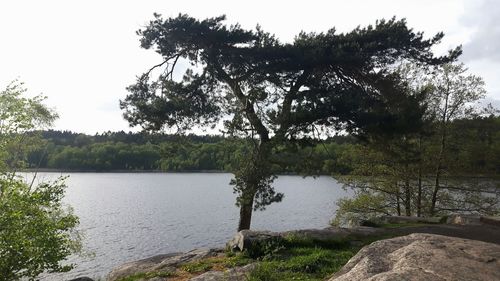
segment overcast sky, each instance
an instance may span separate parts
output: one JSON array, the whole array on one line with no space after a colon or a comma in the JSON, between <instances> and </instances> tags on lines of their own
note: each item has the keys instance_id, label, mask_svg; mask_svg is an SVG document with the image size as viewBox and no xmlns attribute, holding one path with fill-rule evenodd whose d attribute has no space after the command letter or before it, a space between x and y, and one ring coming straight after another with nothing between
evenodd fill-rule
<instances>
[{"instance_id":1,"label":"overcast sky","mask_svg":"<svg viewBox=\"0 0 500 281\"><path fill-rule=\"evenodd\" d=\"M162 59L153 52L141 49L135 32L150 20L154 11L168 17L183 13L199 18L203 18L226 14L230 23L239 22L244 28L254 28L258 22L265 30L275 34L283 41L291 41L300 30L320 32L335 27L340 32L347 32L359 25L373 24L377 19L393 17L406 18L409 26L429 37L440 31L445 32L445 38L436 51L441 53L460 44L464 46L464 54L461 59L469 68L471 73L481 76L485 79L488 92L488 101L500 106L500 81L498 73L500 66L500 1L494 0L394 0L304 1L238 0L226 1L151 0L123 1L85 0L77 1L1 0L0 8L0 88L4 88L11 80L18 79L23 81L31 94L42 93L48 97L47 104L56 109L60 116L54 128L93 134L97 132L123 130L131 130L123 119L118 103L127 93L125 87L135 82L135 77Z\"/></svg>"}]
</instances>

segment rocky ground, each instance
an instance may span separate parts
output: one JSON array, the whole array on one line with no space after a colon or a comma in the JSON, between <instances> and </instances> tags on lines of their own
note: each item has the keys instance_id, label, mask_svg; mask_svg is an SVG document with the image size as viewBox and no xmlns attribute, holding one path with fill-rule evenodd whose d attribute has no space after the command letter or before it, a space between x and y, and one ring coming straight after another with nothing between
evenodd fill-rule
<instances>
[{"instance_id":1,"label":"rocky ground","mask_svg":"<svg viewBox=\"0 0 500 281\"><path fill-rule=\"evenodd\" d=\"M379 281L400 280L427 281L427 280L442 281L500 280L500 245L474 240L431 234L416 233L400 237L377 241L365 247L352 258L330 281L375 280Z\"/></svg>"},{"instance_id":2,"label":"rocky ground","mask_svg":"<svg viewBox=\"0 0 500 281\"><path fill-rule=\"evenodd\" d=\"M179 281L184 280L202 281L223 280L248 280L252 272L252 280L275 280L271 278L277 269L283 270L283 277L276 280L323 280L327 279L334 280L500 280L500 226L498 219L461 216L449 218L448 223L438 224L434 221L423 221L415 219L392 217L383 219L377 227L360 226L352 228L331 227L324 229L300 230L280 233L261 231L241 231L230 241L225 249L200 249L185 253L176 253L158 256L125 264L114 269L107 277L108 281L169 280ZM331 256L331 252L309 252L310 256L305 257L305 271L311 271L306 275L290 275L287 270L302 265L301 263L286 265L295 261L288 256L282 263L265 261L283 258L283 246L292 241L299 241L298 253L305 250L300 248L311 242L327 249L333 247L348 254L337 256ZM306 260L319 255L324 255L316 263L326 269L316 268L321 274L315 274ZM337 267L323 263L327 260L340 262L342 258L346 259ZM246 254L231 254L242 251ZM389 239L382 238L397 237Z\"/></svg>"}]
</instances>

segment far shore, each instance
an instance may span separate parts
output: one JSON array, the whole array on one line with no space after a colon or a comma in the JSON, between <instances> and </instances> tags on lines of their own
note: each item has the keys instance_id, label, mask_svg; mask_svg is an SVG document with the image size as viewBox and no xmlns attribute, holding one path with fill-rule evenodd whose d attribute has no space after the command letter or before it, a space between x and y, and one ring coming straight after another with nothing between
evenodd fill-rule
<instances>
[{"instance_id":1,"label":"far shore","mask_svg":"<svg viewBox=\"0 0 500 281\"><path fill-rule=\"evenodd\" d=\"M152 170L86 170L74 169L76 170L70 169L59 169L41 168L39 169L24 169L20 172L36 173L34 172L63 173L230 173L230 172L219 170L190 170L174 171Z\"/></svg>"},{"instance_id":2,"label":"far shore","mask_svg":"<svg viewBox=\"0 0 500 281\"><path fill-rule=\"evenodd\" d=\"M162 173L168 174L179 173L187 173L185 174L194 173L212 173L217 174L215 173L226 174L233 174L229 171L217 170L183 170L175 171L153 170L88 170L58 169L42 168L37 169L24 169L19 172L36 173L36 172L51 173L153 173L157 174ZM298 175L300 174L294 173L278 173L277 175ZM331 175L324 174L318 176L329 176Z\"/></svg>"}]
</instances>

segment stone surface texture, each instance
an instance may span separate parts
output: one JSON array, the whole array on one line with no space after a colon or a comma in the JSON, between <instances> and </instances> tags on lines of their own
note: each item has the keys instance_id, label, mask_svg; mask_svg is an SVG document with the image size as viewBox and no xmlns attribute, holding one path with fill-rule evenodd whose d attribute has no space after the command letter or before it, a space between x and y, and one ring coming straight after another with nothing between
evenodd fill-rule
<instances>
[{"instance_id":1,"label":"stone surface texture","mask_svg":"<svg viewBox=\"0 0 500 281\"><path fill-rule=\"evenodd\" d=\"M242 230L235 234L235 236L228 242L226 246L230 249L234 251L243 251L244 249L248 249L257 244L267 241L275 239L281 239L280 233L267 231L262 231Z\"/></svg>"},{"instance_id":2,"label":"stone surface texture","mask_svg":"<svg viewBox=\"0 0 500 281\"><path fill-rule=\"evenodd\" d=\"M173 272L178 267L186 263L197 261L209 257L216 256L223 251L219 249L198 249L185 253L175 253L156 256L149 258L124 264L112 270L108 275L106 280L111 281L116 281L128 276L141 273L154 272Z\"/></svg>"},{"instance_id":3,"label":"stone surface texture","mask_svg":"<svg viewBox=\"0 0 500 281\"><path fill-rule=\"evenodd\" d=\"M347 228L331 227L323 229L313 229L297 230L282 232L256 231L248 230L243 230L235 234L235 236L228 242L226 246L233 251L242 251L247 249L251 249L254 245L258 245L267 241L280 239L286 236L292 235L322 241L337 239L354 238L358 237L361 238L376 235L383 234L387 231L385 229L359 226L354 228Z\"/></svg>"},{"instance_id":4,"label":"stone surface texture","mask_svg":"<svg viewBox=\"0 0 500 281\"><path fill-rule=\"evenodd\" d=\"M329 281L353 281L357 280L378 281L387 281L406 280L419 281L430 280L441 281L500 280L500 245L473 240L430 234L415 233L410 235L375 242L365 247L357 254L337 273Z\"/></svg>"},{"instance_id":5,"label":"stone surface texture","mask_svg":"<svg viewBox=\"0 0 500 281\"><path fill-rule=\"evenodd\" d=\"M188 280L192 281L246 281L249 273L256 267L256 264L248 264L248 265L240 267L233 268L225 271L210 271L195 277Z\"/></svg>"}]
</instances>

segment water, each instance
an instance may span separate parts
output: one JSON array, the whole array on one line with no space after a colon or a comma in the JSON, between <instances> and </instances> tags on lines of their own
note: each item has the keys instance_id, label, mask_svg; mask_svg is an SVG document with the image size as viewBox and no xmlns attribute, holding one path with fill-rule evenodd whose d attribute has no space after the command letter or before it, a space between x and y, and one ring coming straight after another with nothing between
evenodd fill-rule
<instances>
[{"instance_id":1,"label":"water","mask_svg":"<svg viewBox=\"0 0 500 281\"><path fill-rule=\"evenodd\" d=\"M190 250L194 248L223 246L234 234L238 223L238 209L234 206L235 196L229 183L232 175L223 173L70 173L67 181L68 187L65 201L74 208L74 212L80 217L80 228L84 235L84 250L93 255L73 256L68 260L78 266L69 273L45 276L42 280L65 280L79 276L102 278L114 267L126 262L165 253ZM280 176L275 182L276 189L286 194L283 202L271 205L264 212L255 212L252 221L252 229L279 231L308 228L323 228L327 226L336 209L335 200L348 195L335 180L329 177L307 178L296 176ZM61 173L40 173L37 180L47 180L56 178Z\"/></svg>"}]
</instances>

